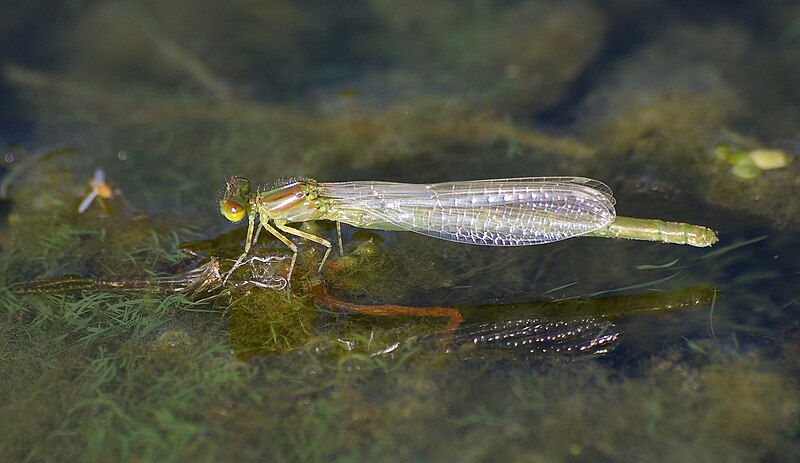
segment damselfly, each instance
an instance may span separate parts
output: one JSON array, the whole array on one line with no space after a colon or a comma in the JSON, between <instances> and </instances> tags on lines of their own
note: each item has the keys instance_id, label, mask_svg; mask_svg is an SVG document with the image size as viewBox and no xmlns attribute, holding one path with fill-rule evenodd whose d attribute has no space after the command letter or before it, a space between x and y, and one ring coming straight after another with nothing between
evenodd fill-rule
<instances>
[{"instance_id":1,"label":"damselfly","mask_svg":"<svg viewBox=\"0 0 800 463\"><path fill-rule=\"evenodd\" d=\"M100 200L105 210L105 201L113 198L114 194L114 189L105 181L105 171L101 168L96 168L93 179L90 181L91 191L82 201L78 208L78 213L82 213L86 211L91 204L96 199Z\"/></svg>"},{"instance_id":2,"label":"damselfly","mask_svg":"<svg viewBox=\"0 0 800 463\"><path fill-rule=\"evenodd\" d=\"M342 248L340 222L367 229L410 231L450 241L486 246L519 246L549 243L577 236L634 239L706 247L718 241L716 233L707 227L659 220L617 217L612 190L602 182L582 177L535 177L448 182L431 184L413 184L375 181L361 181L322 183L308 178L279 179L252 194L249 180L240 176L228 179L219 210L229 221L238 222L247 218L249 223L244 251L230 271L241 265L262 229L266 229L293 251L289 274L291 278L298 247L285 235L294 235L322 245L326 250L320 265L320 271L332 248L331 241L286 225L293 222L329 220L337 223L340 252ZM259 224L254 236L257 217Z\"/></svg>"}]
</instances>

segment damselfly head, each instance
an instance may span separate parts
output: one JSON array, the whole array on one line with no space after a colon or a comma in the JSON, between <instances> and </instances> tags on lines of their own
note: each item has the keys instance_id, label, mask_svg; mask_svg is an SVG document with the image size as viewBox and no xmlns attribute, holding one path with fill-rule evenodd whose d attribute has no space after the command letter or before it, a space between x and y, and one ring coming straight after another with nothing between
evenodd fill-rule
<instances>
[{"instance_id":1,"label":"damselfly head","mask_svg":"<svg viewBox=\"0 0 800 463\"><path fill-rule=\"evenodd\" d=\"M220 212L225 218L232 222L238 222L245 218L250 197L250 181L243 177L235 176L227 180L225 189L219 202Z\"/></svg>"},{"instance_id":2,"label":"damselfly head","mask_svg":"<svg viewBox=\"0 0 800 463\"><path fill-rule=\"evenodd\" d=\"M235 176L229 179L226 183L226 187L225 196L228 197L233 196L247 200L251 190L249 180L243 177Z\"/></svg>"}]
</instances>

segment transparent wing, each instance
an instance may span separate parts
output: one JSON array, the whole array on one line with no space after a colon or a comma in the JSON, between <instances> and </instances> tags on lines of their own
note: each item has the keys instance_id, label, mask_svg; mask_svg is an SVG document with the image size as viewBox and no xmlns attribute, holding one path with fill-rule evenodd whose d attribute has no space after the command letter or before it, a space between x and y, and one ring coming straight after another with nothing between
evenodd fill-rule
<instances>
[{"instance_id":1,"label":"transparent wing","mask_svg":"<svg viewBox=\"0 0 800 463\"><path fill-rule=\"evenodd\" d=\"M606 185L595 180L579 177L530 177L526 178L449 182L425 185L384 182L319 183L319 197L328 204L329 209L324 218L348 223L361 228L408 230L446 240L480 245L511 246L548 243L584 234L608 225L615 219L614 200L611 191Z\"/></svg>"},{"instance_id":2,"label":"transparent wing","mask_svg":"<svg viewBox=\"0 0 800 463\"><path fill-rule=\"evenodd\" d=\"M93 188L91 192L84 198L78 208L78 213L82 213L86 211L93 201L98 197L99 191L97 188Z\"/></svg>"}]
</instances>

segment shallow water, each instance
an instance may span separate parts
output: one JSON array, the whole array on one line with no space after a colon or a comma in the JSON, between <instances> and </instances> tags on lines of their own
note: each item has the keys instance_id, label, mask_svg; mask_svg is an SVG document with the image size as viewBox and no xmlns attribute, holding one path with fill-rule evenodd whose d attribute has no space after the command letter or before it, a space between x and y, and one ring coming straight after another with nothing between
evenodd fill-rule
<instances>
[{"instance_id":1,"label":"shallow water","mask_svg":"<svg viewBox=\"0 0 800 463\"><path fill-rule=\"evenodd\" d=\"M4 57L0 134L6 146L2 173L0 401L0 461L173 461L198 460L355 461L795 461L800 455L800 340L797 245L800 205L797 175L800 57L800 9L792 2L718 2L699 9L688 2L493 1L389 2L370 0L334 6L324 1L211 2L204 8L176 0L165 2L68 3L51 9L6 7L0 26L0 52ZM289 253L277 239L262 236L249 262L224 285L209 263L228 269L243 247L245 228L225 222L216 203L226 177L243 174L259 185L283 176L307 176L323 181L374 179L420 183L452 180L550 175L590 176L614 189L618 214L701 224L717 230L721 241L710 249L589 237L520 248L473 247L418 235L343 227L344 257L335 250L318 276L321 248L302 240L291 293L285 288ZM77 213L96 168L102 168L113 193ZM325 222L301 224L302 229L336 243L336 227ZM456 309L465 319L455 328L442 313L408 308Z\"/></svg>"}]
</instances>

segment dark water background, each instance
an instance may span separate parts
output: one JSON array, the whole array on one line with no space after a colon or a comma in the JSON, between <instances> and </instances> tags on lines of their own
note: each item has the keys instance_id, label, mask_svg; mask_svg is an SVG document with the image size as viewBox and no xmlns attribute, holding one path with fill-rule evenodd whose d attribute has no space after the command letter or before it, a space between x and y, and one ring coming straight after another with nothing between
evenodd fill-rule
<instances>
[{"instance_id":1,"label":"dark water background","mask_svg":"<svg viewBox=\"0 0 800 463\"><path fill-rule=\"evenodd\" d=\"M800 454L800 340L798 279L800 110L800 5L796 2L581 1L208 1L0 2L2 187L0 329L0 461L183 461L188 460L363 461L796 461ZM567 175L597 177L615 190L618 214L701 224L717 230L721 241L711 248L586 238L523 248L470 247L406 233L365 231L344 226L345 257L334 254L318 278L319 249L302 242L292 293L277 288L230 288L209 301L157 287L133 292L134 283L184 272L218 255L226 266L241 250L245 232L218 215L219 192L230 175L245 175L258 185L282 176L308 176L322 181L389 180L415 183L522 176ZM460 309L466 321L446 342L442 317L344 315L316 299L311 288L323 281L340 301ZM55 286L56 291L16 294L13 284L61 278L72 273L96 281L118 277L126 289ZM96 168L103 169L116 194L77 213ZM265 278L283 274L288 254L278 241L263 236L253 255L280 258L284 266L249 269ZM336 241L335 226L304 223L305 231ZM180 244L191 241L201 258L193 260Z\"/></svg>"}]
</instances>

